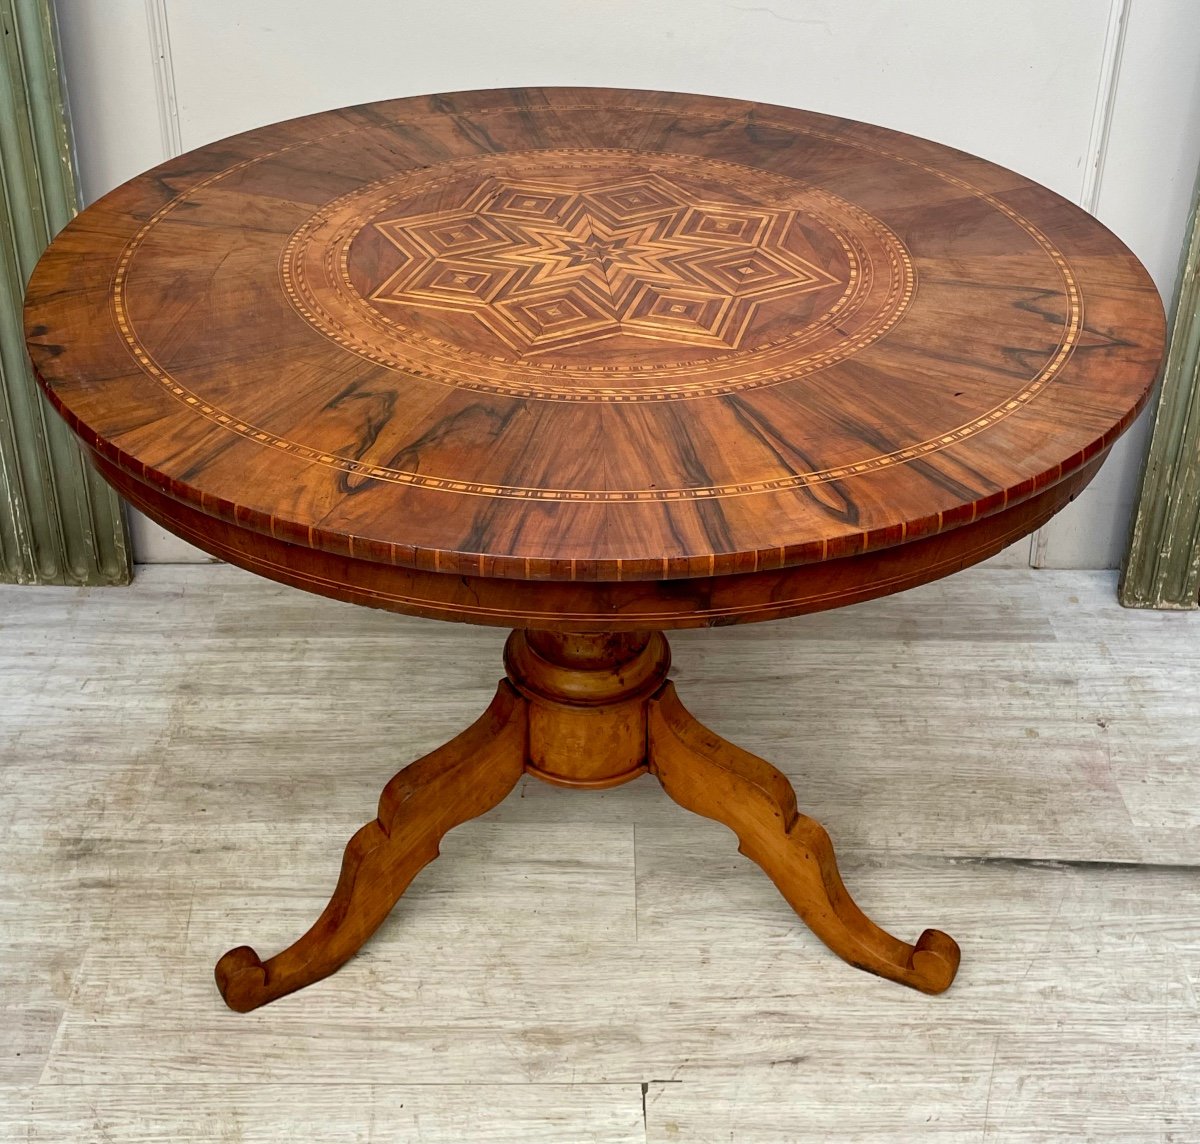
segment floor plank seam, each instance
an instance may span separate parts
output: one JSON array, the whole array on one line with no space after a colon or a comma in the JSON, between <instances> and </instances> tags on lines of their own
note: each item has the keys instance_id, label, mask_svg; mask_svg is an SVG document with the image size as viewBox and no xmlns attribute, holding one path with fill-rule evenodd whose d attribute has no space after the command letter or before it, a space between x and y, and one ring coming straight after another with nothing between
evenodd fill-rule
<instances>
[{"instance_id":1,"label":"floor plank seam","mask_svg":"<svg viewBox=\"0 0 1200 1144\"><path fill-rule=\"evenodd\" d=\"M1154 873L1200 874L1200 864L1182 863L1146 862L1134 860L1031 858L1017 856L989 855L947 855L919 854L925 860L945 862L951 864L1052 870L1082 870L1091 872L1120 871L1143 871ZM861 854L870 852L857 851Z\"/></svg>"}]
</instances>

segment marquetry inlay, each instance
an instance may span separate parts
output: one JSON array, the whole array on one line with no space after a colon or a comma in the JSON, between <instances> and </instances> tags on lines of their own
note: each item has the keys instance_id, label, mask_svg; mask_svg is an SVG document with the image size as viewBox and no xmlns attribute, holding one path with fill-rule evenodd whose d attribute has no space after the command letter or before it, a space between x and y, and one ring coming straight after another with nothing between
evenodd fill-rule
<instances>
[{"instance_id":1,"label":"marquetry inlay","mask_svg":"<svg viewBox=\"0 0 1200 1144\"><path fill-rule=\"evenodd\" d=\"M285 285L295 309L337 342L379 363L458 386L565 400L629 400L710 395L792 379L857 352L896 322L913 296L913 265L898 238L864 211L799 181L720 161L659 154L651 164L622 150L553 152L443 165L378 181L322 208L293 235L284 265Z\"/></svg>"},{"instance_id":2,"label":"marquetry inlay","mask_svg":"<svg viewBox=\"0 0 1200 1144\"><path fill-rule=\"evenodd\" d=\"M709 202L689 194L678 184L651 173L563 189L560 183L485 179L454 212L397 217L372 224L401 253L401 266L369 296L374 302L461 311L472 315L517 354L536 355L624 335L737 350L761 304L844 283L795 252L796 211Z\"/></svg>"}]
</instances>

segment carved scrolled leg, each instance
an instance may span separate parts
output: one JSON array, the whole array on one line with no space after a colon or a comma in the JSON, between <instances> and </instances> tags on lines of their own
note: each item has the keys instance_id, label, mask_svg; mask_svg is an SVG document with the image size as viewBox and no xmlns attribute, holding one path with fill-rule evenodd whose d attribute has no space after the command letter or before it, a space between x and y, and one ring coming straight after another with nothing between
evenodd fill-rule
<instances>
[{"instance_id":1,"label":"carved scrolled leg","mask_svg":"<svg viewBox=\"0 0 1200 1144\"><path fill-rule=\"evenodd\" d=\"M216 963L217 986L230 1008L244 1013L330 975L349 959L377 929L418 872L439 854L439 841L450 829L493 808L512 790L524 770L526 735L526 703L503 681L485 715L453 740L398 772L384 788L377 819L358 831L346 847L339 880L329 904L310 930L288 948L264 962L246 945L229 951Z\"/></svg>"},{"instance_id":2,"label":"carved scrolled leg","mask_svg":"<svg viewBox=\"0 0 1200 1144\"><path fill-rule=\"evenodd\" d=\"M723 740L694 719L678 700L672 685L667 684L649 704L649 766L671 798L687 809L725 824L739 837L739 850L764 870L799 916L828 947L852 965L930 994L947 990L959 968L960 950L952 938L937 930L927 929L913 946L898 940L870 920L853 901L841 880L829 835L819 823L797 812L794 791L785 776L767 762Z\"/></svg>"}]
</instances>

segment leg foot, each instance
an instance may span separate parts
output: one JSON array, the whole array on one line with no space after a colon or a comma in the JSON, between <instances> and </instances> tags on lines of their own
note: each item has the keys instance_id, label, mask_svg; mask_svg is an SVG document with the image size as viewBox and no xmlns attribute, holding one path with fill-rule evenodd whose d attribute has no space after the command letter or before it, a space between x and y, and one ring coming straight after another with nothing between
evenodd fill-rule
<instances>
[{"instance_id":1,"label":"leg foot","mask_svg":"<svg viewBox=\"0 0 1200 1144\"><path fill-rule=\"evenodd\" d=\"M247 945L232 949L218 961L215 972L218 989L231 1009L246 1012L328 976L350 958L380 925L416 874L438 854L440 839L453 827L486 812L504 799L521 776L525 760L526 721L525 702L503 681L491 705L478 721L447 744L400 771L383 790L377 819L360 829L347 845L337 886L326 909L310 930L288 948L263 962Z\"/></svg>"},{"instance_id":2,"label":"leg foot","mask_svg":"<svg viewBox=\"0 0 1200 1144\"><path fill-rule=\"evenodd\" d=\"M791 784L775 767L720 738L696 721L678 700L672 685L666 684L648 706L649 767L674 801L694 812L725 824L738 835L741 851L764 870L805 923L831 949L850 964L927 993L940 993L949 987L957 971L961 954L954 940L939 930L926 930L913 946L898 940L871 921L853 901L840 878L830 838L819 822L798 813Z\"/></svg>"}]
</instances>

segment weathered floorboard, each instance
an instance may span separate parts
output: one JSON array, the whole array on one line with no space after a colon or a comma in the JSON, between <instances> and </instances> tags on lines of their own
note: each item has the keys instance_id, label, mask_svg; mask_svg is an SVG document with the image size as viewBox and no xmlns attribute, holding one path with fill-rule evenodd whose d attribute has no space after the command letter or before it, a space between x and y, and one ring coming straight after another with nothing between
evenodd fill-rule
<instances>
[{"instance_id":1,"label":"weathered floorboard","mask_svg":"<svg viewBox=\"0 0 1200 1144\"><path fill-rule=\"evenodd\" d=\"M981 570L887 600L787 624L675 636L676 676L684 701L716 730L777 761L797 785L800 805L830 825L849 889L880 924L909 939L927 924L953 932L965 951L952 991L933 999L849 971L809 933L722 827L679 811L649 778L603 793L520 787L492 814L456 829L361 955L335 977L246 1017L227 1013L211 983L211 961L232 942L287 943L316 914L336 876L342 840L372 811L380 780L456 731L486 706L499 672L500 634L398 618L301 596L226 567L147 568L131 590L0 589L0 1139L210 1140L377 1139L783 1144L795 1141L1190 1141L1200 1134L1200 891L1193 707L1200 670L1200 616L1120 610L1110 575Z\"/></svg>"}]
</instances>

